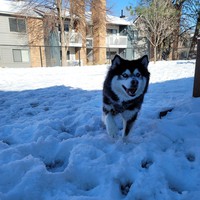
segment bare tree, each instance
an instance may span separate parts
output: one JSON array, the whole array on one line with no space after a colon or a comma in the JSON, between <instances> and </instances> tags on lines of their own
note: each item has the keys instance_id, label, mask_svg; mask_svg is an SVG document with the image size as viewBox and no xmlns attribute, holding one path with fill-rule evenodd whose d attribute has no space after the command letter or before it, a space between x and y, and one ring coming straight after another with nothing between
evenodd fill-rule
<instances>
[{"instance_id":1,"label":"bare tree","mask_svg":"<svg viewBox=\"0 0 200 200\"><path fill-rule=\"evenodd\" d=\"M162 45L165 50L166 48L166 52L171 56L171 59L175 59L174 60L179 58L179 53L178 48L180 47L181 43L186 45L187 48L190 40L190 36L193 31L198 23L198 12L199 0L172 0L171 3L174 8L175 8L176 12L176 18L174 18L175 22L174 30L170 36L169 34L169 37L165 39L163 44ZM196 36L194 36L191 45L190 52L192 52L197 42ZM197 28L194 35L198 34L198 30Z\"/></svg>"},{"instance_id":2,"label":"bare tree","mask_svg":"<svg viewBox=\"0 0 200 200\"><path fill-rule=\"evenodd\" d=\"M65 9L63 7L63 1L61 0L56 0L55 2L57 11L58 19L58 23L60 26L60 30L61 46L61 55L62 53L61 60L61 64L62 66L66 66L67 64L66 42L65 35L64 25L65 21Z\"/></svg>"},{"instance_id":3,"label":"bare tree","mask_svg":"<svg viewBox=\"0 0 200 200\"><path fill-rule=\"evenodd\" d=\"M18 11L18 16L25 16L28 21L27 26L26 28L28 33L31 33L31 39L29 40L29 44L34 44L43 39L46 35L48 31L54 27L55 27L56 21L54 7L54 3L51 2L53 1L49 1L27 0L29 1L24 1L20 2L18 7L19 13ZM44 35L40 33L44 31ZM18 0L14 0L14 1L19 2Z\"/></svg>"},{"instance_id":4,"label":"bare tree","mask_svg":"<svg viewBox=\"0 0 200 200\"><path fill-rule=\"evenodd\" d=\"M72 32L79 26L76 25L85 22L85 14L80 15L80 13L85 13L84 1L80 0L73 1L71 0L55 0L53 1L49 0L45 1L35 0L28 0L24 5L21 14L26 15L28 20L28 24L27 29L28 35L32 35L29 41L29 44L34 45L39 43L37 42L48 38L52 32L60 33L55 35L59 36L58 37L58 41L60 41L61 51L61 65L66 67L67 63L67 51L69 47L70 37ZM41 16L40 18L32 20L34 18L29 14L34 12ZM69 23L69 29L67 34L65 28L66 23ZM85 38L85 35L82 35L82 38ZM85 27L85 24L81 27ZM43 32L43 34L40 33Z\"/></svg>"},{"instance_id":5,"label":"bare tree","mask_svg":"<svg viewBox=\"0 0 200 200\"><path fill-rule=\"evenodd\" d=\"M59 40L61 48L61 65L63 66L67 64L67 50L69 49L69 45L71 37L73 36L73 40L78 35L81 37L82 47L79 47L79 55L84 63L86 63L86 32L87 26L85 12L91 9L95 14L90 15L92 23L93 28L93 36L95 39L95 34L99 33L99 36L106 33L106 28L98 25L106 23L106 0L101 0L101 3L97 0L43 0L27 0L24 6L23 13L28 11L32 12L33 10L41 16L40 20L40 24L36 24L34 20L30 20L31 22L28 26L29 32L35 35L31 37L30 44L35 44L37 41L46 39L47 37L46 42L52 33L59 36L60 40ZM68 23L69 30L66 32L65 28ZM94 30L97 27L98 31ZM78 34L74 34L76 31ZM105 56L106 58L106 53L104 52ZM43 34L40 33L43 31ZM29 14L26 15L29 16Z\"/></svg>"},{"instance_id":6,"label":"bare tree","mask_svg":"<svg viewBox=\"0 0 200 200\"><path fill-rule=\"evenodd\" d=\"M191 19L190 20L189 22L195 26L194 29L194 35L193 35L191 43L188 57L191 58L195 55L195 47L197 44L197 37L200 36L200 4L199 0L188 0L188 1L185 6L185 7L187 14L187 18Z\"/></svg>"},{"instance_id":7,"label":"bare tree","mask_svg":"<svg viewBox=\"0 0 200 200\"><path fill-rule=\"evenodd\" d=\"M19 5L21 6L21 10L18 15L21 15L26 16L27 27L26 27L29 40L30 49L30 53L35 50L36 52L36 47L39 46L50 45L47 43L48 39L53 32L58 32L58 27L62 28L61 29L60 33L61 32L60 36L61 40L61 49L62 55L61 66L66 65L66 50L64 47L66 46L65 42L64 31L64 19L66 19L62 16L63 14L63 7L62 0L57 0L53 1L49 0L45 1L35 0L29 0L22 2L23 3ZM60 52L58 55L60 56Z\"/></svg>"},{"instance_id":8,"label":"bare tree","mask_svg":"<svg viewBox=\"0 0 200 200\"><path fill-rule=\"evenodd\" d=\"M175 23L176 13L169 0L164 1L162 0L142 0L140 5L134 10L130 7L129 9L133 14L133 12L137 14L139 16L136 22L136 25L139 31L145 36L146 36L153 48L154 62L156 62L157 58L157 54L158 48L163 42L174 30Z\"/></svg>"}]
</instances>

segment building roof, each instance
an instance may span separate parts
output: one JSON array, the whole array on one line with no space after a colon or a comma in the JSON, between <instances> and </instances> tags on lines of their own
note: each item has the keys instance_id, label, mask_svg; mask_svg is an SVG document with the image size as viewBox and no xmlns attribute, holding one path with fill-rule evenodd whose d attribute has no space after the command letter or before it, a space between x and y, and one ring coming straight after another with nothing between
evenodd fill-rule
<instances>
[{"instance_id":1,"label":"building roof","mask_svg":"<svg viewBox=\"0 0 200 200\"><path fill-rule=\"evenodd\" d=\"M107 14L106 17L107 24L123 25L130 25L132 24L132 20L126 17L124 18L122 18L115 16ZM91 17L92 13L90 11L85 13L86 19L88 23L91 23L92 19L91 21Z\"/></svg>"},{"instance_id":2,"label":"building roof","mask_svg":"<svg viewBox=\"0 0 200 200\"><path fill-rule=\"evenodd\" d=\"M111 24L124 25L131 25L132 23L132 21L127 17L121 18L116 16L108 15L106 16L107 22L107 23Z\"/></svg>"},{"instance_id":3,"label":"building roof","mask_svg":"<svg viewBox=\"0 0 200 200\"><path fill-rule=\"evenodd\" d=\"M5 14L20 15L25 16L38 17L40 18L45 13L49 11L49 9L35 4L30 5L30 4L24 1L20 1L4 0L0 0L0 14ZM107 13L106 18L108 24L123 25L131 25L132 23L132 21L128 18L121 18L116 16L108 15ZM91 20L91 12L86 12L85 17L86 15L86 19L90 24ZM66 17L70 18L69 17L69 12L67 9L65 12Z\"/></svg>"},{"instance_id":4,"label":"building roof","mask_svg":"<svg viewBox=\"0 0 200 200\"><path fill-rule=\"evenodd\" d=\"M26 3L27 2L21 1L16 1L4 0L0 0L0 13L3 14L19 15L26 16L37 17L41 17L41 15L32 9L31 6Z\"/></svg>"}]
</instances>

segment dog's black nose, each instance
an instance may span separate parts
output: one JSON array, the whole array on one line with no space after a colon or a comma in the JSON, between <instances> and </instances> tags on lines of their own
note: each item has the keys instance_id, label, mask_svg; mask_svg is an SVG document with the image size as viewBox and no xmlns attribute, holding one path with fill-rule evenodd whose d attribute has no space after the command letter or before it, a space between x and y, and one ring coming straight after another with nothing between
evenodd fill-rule
<instances>
[{"instance_id":1,"label":"dog's black nose","mask_svg":"<svg viewBox=\"0 0 200 200\"><path fill-rule=\"evenodd\" d=\"M137 87L138 85L138 80L134 79L131 81L131 85L134 87Z\"/></svg>"}]
</instances>

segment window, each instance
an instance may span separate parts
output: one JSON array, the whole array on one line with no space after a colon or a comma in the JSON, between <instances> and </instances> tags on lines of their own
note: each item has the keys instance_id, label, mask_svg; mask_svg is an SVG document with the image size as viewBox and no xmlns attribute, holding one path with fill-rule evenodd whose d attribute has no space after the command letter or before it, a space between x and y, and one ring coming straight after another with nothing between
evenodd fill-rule
<instances>
[{"instance_id":1,"label":"window","mask_svg":"<svg viewBox=\"0 0 200 200\"><path fill-rule=\"evenodd\" d=\"M69 24L65 23L64 26L64 30L67 32L69 32Z\"/></svg>"},{"instance_id":2,"label":"window","mask_svg":"<svg viewBox=\"0 0 200 200\"><path fill-rule=\"evenodd\" d=\"M13 58L14 62L29 62L29 51L28 50L14 49L13 50Z\"/></svg>"},{"instance_id":3,"label":"window","mask_svg":"<svg viewBox=\"0 0 200 200\"><path fill-rule=\"evenodd\" d=\"M65 32L69 32L69 24L68 23L64 23L64 30ZM58 27L58 31L61 31L61 27L59 23Z\"/></svg>"},{"instance_id":4,"label":"window","mask_svg":"<svg viewBox=\"0 0 200 200\"><path fill-rule=\"evenodd\" d=\"M67 51L67 60L70 60L70 51Z\"/></svg>"},{"instance_id":5,"label":"window","mask_svg":"<svg viewBox=\"0 0 200 200\"><path fill-rule=\"evenodd\" d=\"M117 35L117 29L107 29L107 34L112 34Z\"/></svg>"},{"instance_id":6,"label":"window","mask_svg":"<svg viewBox=\"0 0 200 200\"><path fill-rule=\"evenodd\" d=\"M110 55L111 55L109 50L108 52L107 50L106 55L106 59L110 59Z\"/></svg>"},{"instance_id":7,"label":"window","mask_svg":"<svg viewBox=\"0 0 200 200\"><path fill-rule=\"evenodd\" d=\"M66 54L66 59L69 60L70 60L70 51L67 51ZM60 58L62 61L62 51L60 51Z\"/></svg>"},{"instance_id":8,"label":"window","mask_svg":"<svg viewBox=\"0 0 200 200\"><path fill-rule=\"evenodd\" d=\"M106 53L106 57L109 61L110 58L112 60L115 56L117 53L118 52L107 51Z\"/></svg>"},{"instance_id":9,"label":"window","mask_svg":"<svg viewBox=\"0 0 200 200\"><path fill-rule=\"evenodd\" d=\"M15 18L9 18L10 31L13 32L26 32L26 28L25 19Z\"/></svg>"}]
</instances>

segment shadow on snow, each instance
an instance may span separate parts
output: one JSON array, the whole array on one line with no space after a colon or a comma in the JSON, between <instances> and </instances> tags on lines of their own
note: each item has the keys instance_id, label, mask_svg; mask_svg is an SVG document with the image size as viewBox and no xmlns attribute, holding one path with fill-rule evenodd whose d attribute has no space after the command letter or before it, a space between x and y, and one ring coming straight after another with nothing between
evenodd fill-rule
<instances>
[{"instance_id":1,"label":"shadow on snow","mask_svg":"<svg viewBox=\"0 0 200 200\"><path fill-rule=\"evenodd\" d=\"M63 138L68 138L81 136L87 134L95 135L101 132L105 132L105 129L102 125L101 119L102 111L102 95L100 90L90 91L61 86L52 87L33 90L19 91L0 91L1 100L0 101L0 140L2 140L9 144L23 142L20 140L28 141L36 140L41 136L47 137L48 135L52 135L56 136L60 134L64 134ZM140 116L147 118L144 116L157 118L159 112L166 108L170 108L176 104L174 103L181 101L184 97L189 98L192 94L192 82L193 78L182 78L184 79L173 80L157 83L150 84L148 92L146 95L144 103L141 111L142 113ZM21 133L24 137L20 137ZM17 137L13 137L14 134Z\"/></svg>"}]
</instances>

